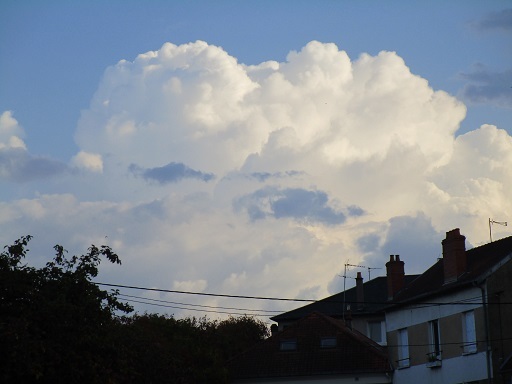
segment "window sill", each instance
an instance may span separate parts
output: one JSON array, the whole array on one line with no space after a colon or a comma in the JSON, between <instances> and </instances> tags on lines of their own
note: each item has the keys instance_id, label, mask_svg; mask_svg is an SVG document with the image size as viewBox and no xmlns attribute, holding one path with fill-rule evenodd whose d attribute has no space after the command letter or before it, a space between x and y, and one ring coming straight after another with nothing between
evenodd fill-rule
<instances>
[{"instance_id":1,"label":"window sill","mask_svg":"<svg viewBox=\"0 0 512 384\"><path fill-rule=\"evenodd\" d=\"M435 360L437 361L428 362L426 363L426 367L428 368L432 368L441 367L442 365L442 361L440 360Z\"/></svg>"},{"instance_id":2,"label":"window sill","mask_svg":"<svg viewBox=\"0 0 512 384\"><path fill-rule=\"evenodd\" d=\"M476 350L472 351L470 351L464 352L462 354L462 356L472 355L478 353L478 351Z\"/></svg>"}]
</instances>

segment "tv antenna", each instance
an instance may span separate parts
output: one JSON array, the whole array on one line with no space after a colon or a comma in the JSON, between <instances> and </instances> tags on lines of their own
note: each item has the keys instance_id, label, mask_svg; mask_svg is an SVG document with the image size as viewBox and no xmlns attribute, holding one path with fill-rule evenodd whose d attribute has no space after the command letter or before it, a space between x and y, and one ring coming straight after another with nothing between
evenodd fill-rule
<instances>
[{"instance_id":1,"label":"tv antenna","mask_svg":"<svg viewBox=\"0 0 512 384\"><path fill-rule=\"evenodd\" d=\"M489 219L489 228L490 242L492 242L492 224L498 224L503 226L507 226L509 224L506 222L501 222L495 221L490 218Z\"/></svg>"},{"instance_id":2,"label":"tv antenna","mask_svg":"<svg viewBox=\"0 0 512 384\"><path fill-rule=\"evenodd\" d=\"M370 276L371 270L378 269L383 269L379 267L367 267L368 271L368 280L371 280L371 274Z\"/></svg>"},{"instance_id":3,"label":"tv antenna","mask_svg":"<svg viewBox=\"0 0 512 384\"><path fill-rule=\"evenodd\" d=\"M343 291L343 303L342 318L345 319L345 315L346 297L346 285L347 271L347 267L363 268L367 268L364 266L351 264L348 262L344 264L344 272L343 279L344 277Z\"/></svg>"},{"instance_id":4,"label":"tv antenna","mask_svg":"<svg viewBox=\"0 0 512 384\"><path fill-rule=\"evenodd\" d=\"M345 319L346 296L346 279L349 278L354 278L352 277L347 276L347 271L348 267L361 268L363 268L368 269L368 273L369 279L370 281L370 274L372 269L381 269L383 268L373 267L368 267L363 265L359 265L351 264L348 262L344 264L344 273L342 277L344 278L343 291L343 309L342 316L343 314L343 319Z\"/></svg>"}]
</instances>

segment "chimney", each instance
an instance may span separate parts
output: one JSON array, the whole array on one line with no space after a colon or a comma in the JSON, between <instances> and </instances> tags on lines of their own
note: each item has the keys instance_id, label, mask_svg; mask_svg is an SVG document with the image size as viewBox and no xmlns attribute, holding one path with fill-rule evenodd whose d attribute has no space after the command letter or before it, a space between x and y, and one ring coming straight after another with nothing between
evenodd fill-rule
<instances>
[{"instance_id":1,"label":"chimney","mask_svg":"<svg viewBox=\"0 0 512 384\"><path fill-rule=\"evenodd\" d=\"M356 283L356 293L357 309L361 311L364 307L364 296L363 279L361 273L362 272L357 272Z\"/></svg>"},{"instance_id":2,"label":"chimney","mask_svg":"<svg viewBox=\"0 0 512 384\"><path fill-rule=\"evenodd\" d=\"M460 234L460 229L456 228L446 233L446 238L442 241L443 257L444 279L445 284L456 281L466 270L465 238L466 237Z\"/></svg>"},{"instance_id":3,"label":"chimney","mask_svg":"<svg viewBox=\"0 0 512 384\"><path fill-rule=\"evenodd\" d=\"M386 264L387 278L388 296L388 300L392 300L396 293L401 290L404 286L404 278L405 274L404 269L404 262L400 260L399 255L390 255L390 260Z\"/></svg>"}]
</instances>

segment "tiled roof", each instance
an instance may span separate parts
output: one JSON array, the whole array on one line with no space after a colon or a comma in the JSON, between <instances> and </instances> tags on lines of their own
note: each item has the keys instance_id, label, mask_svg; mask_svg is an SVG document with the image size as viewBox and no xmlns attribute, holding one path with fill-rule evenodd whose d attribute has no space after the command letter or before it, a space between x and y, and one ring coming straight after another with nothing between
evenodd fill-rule
<instances>
[{"instance_id":1,"label":"tiled roof","mask_svg":"<svg viewBox=\"0 0 512 384\"><path fill-rule=\"evenodd\" d=\"M249 350L231 360L229 366L232 379L300 377L324 375L378 373L391 372L391 366L381 346L360 333L347 327L343 322L316 312L303 318L284 330L259 343ZM325 337L336 337L337 345L331 348L322 348L320 340ZM281 341L296 340L297 350L280 350Z\"/></svg>"},{"instance_id":2,"label":"tiled roof","mask_svg":"<svg viewBox=\"0 0 512 384\"><path fill-rule=\"evenodd\" d=\"M388 300L387 285L387 279L384 275L383 277L377 277L364 283L364 298L365 304L362 309L358 309L356 287L347 290L336 294L299 308L278 315L271 318L274 321L279 322L289 320L297 320L313 312L319 312L332 317L339 318L343 317L343 303L351 305L351 313L353 317L378 313L389 304ZM406 286L420 275L405 275L405 282Z\"/></svg>"},{"instance_id":3,"label":"tiled roof","mask_svg":"<svg viewBox=\"0 0 512 384\"><path fill-rule=\"evenodd\" d=\"M394 303L399 302L404 303L433 296L466 286L481 279L495 267L512 255L512 236L489 243L466 251L467 265L466 272L460 276L456 281L450 283L444 284L444 279L443 258L439 259L435 264L416 279L405 287L395 298Z\"/></svg>"}]
</instances>

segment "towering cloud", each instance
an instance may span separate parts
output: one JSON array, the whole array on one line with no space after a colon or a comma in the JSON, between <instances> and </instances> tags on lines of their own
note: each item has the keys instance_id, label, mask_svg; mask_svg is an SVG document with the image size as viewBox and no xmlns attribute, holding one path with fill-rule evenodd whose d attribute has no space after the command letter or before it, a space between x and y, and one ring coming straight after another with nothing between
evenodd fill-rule
<instances>
[{"instance_id":1,"label":"towering cloud","mask_svg":"<svg viewBox=\"0 0 512 384\"><path fill-rule=\"evenodd\" d=\"M75 172L66 182L66 195L49 193L0 205L0 216L9 224L10 234L29 228L36 237L40 233L62 233L70 248L83 249L93 242L109 242L123 258L122 273L107 269L105 277L114 282L146 286L193 288L202 291L276 296L321 295L340 288L338 276L345 262L368 262L373 267L383 266L390 252L402 255L408 272L419 272L438 257L435 241L439 247L443 231L458 227L475 244L487 240L487 217L506 218L512 216L512 204L506 192L512 188L512 138L500 128L488 124L463 135L455 135L467 111L463 103L441 90L433 90L426 80L412 73L402 58L393 52L382 52L375 56L364 54L353 60L335 45L313 41L297 52L290 52L285 62L270 61L254 65L243 64L220 48L200 41L177 46L167 42L158 50L139 55L134 61L123 60L106 70L88 109L82 113L75 135L80 151L72 161L75 167L97 172ZM20 132L5 113L2 143ZM278 304L248 302L245 306L273 308ZM201 304L221 305L222 299L202 298Z\"/></svg>"}]
</instances>

